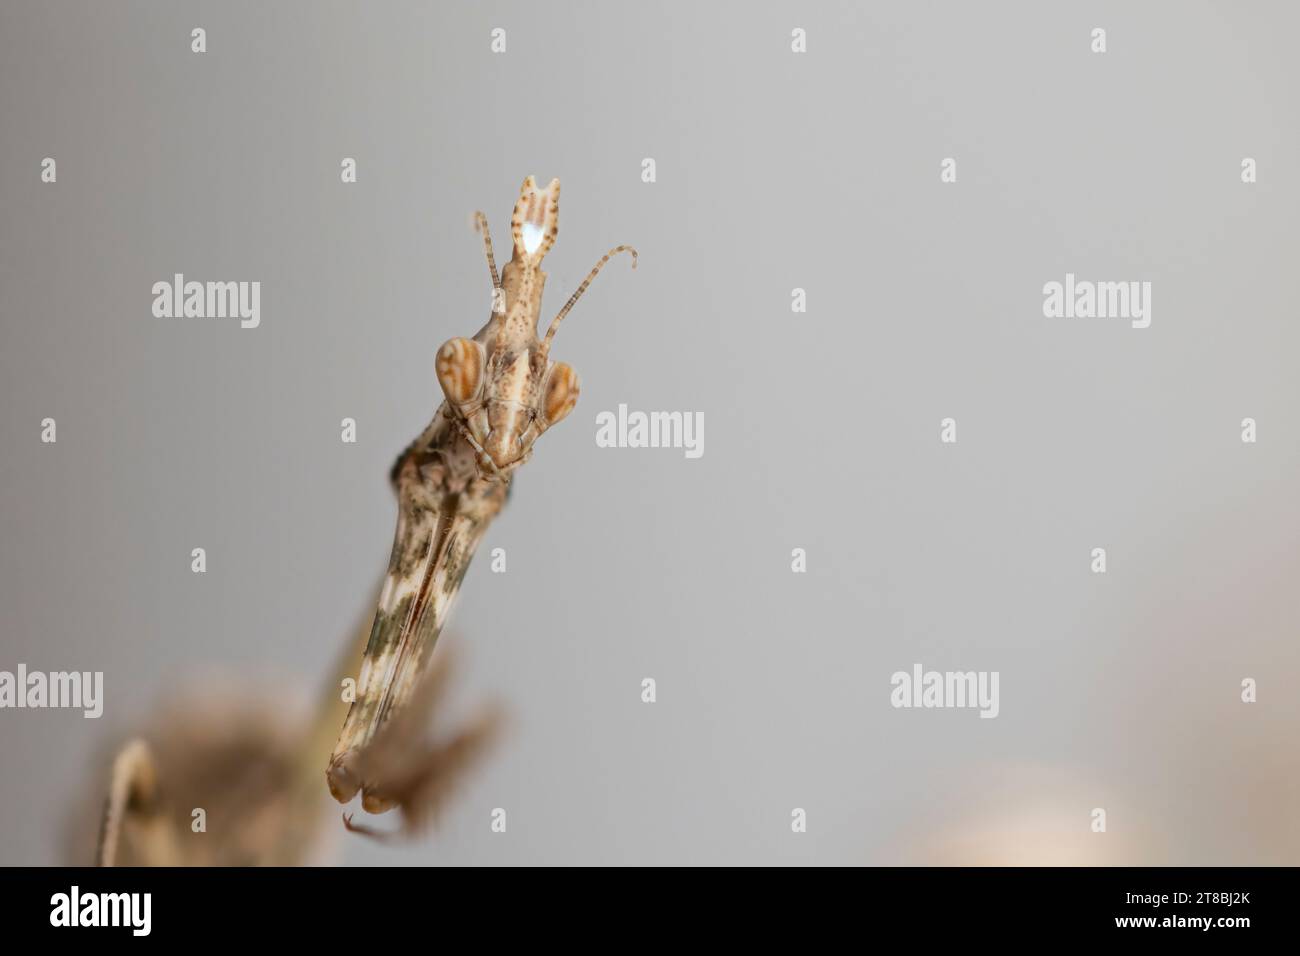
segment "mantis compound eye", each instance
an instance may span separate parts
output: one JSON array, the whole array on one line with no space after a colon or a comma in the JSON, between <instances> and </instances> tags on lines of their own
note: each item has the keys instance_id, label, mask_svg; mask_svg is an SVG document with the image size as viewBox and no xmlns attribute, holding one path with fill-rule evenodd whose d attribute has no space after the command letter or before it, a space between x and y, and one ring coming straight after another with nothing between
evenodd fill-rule
<instances>
[{"instance_id":1,"label":"mantis compound eye","mask_svg":"<svg viewBox=\"0 0 1300 956\"><path fill-rule=\"evenodd\" d=\"M435 364L437 378L448 400L455 404L464 404L474 398L479 392L483 376L483 357L480 345L469 338L457 337L449 340L438 351Z\"/></svg>"},{"instance_id":2,"label":"mantis compound eye","mask_svg":"<svg viewBox=\"0 0 1300 956\"><path fill-rule=\"evenodd\" d=\"M580 391L578 375L568 363L559 362L554 365L549 373L543 397L541 411L547 427L556 424L569 414L576 402Z\"/></svg>"}]
</instances>

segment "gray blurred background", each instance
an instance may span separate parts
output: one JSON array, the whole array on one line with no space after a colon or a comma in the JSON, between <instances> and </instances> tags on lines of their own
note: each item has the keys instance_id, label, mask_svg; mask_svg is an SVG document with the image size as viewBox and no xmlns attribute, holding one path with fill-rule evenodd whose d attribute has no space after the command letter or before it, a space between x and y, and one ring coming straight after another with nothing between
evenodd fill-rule
<instances>
[{"instance_id":1,"label":"gray blurred background","mask_svg":"<svg viewBox=\"0 0 1300 956\"><path fill-rule=\"evenodd\" d=\"M613 261L566 322L553 352L583 376L576 412L540 442L469 576L444 640L461 652L453 715L491 698L508 706L511 731L456 793L435 833L401 848L339 838L333 859L352 864L1063 862L1300 863L1298 591L1296 243L1300 11L1292 4L275 3L2 3L0 21L0 669L104 670L106 713L0 710L0 864L53 863L67 810L92 785L91 755L194 679L257 680L310 696L375 598L395 522L386 470L437 407L434 350L486 320L489 283L469 214L487 212L504 262L509 213L524 175L563 180L559 242L548 258L548 319L611 244L635 243L641 267ZM1001 714L892 709L889 677L913 665L1001 672ZM262 324L153 318L151 286L178 271L195 280L261 280ZM1042 317L1043 283L1078 277L1153 282L1153 323ZM705 454L596 447L595 413L632 407L705 413ZM491 574L486 551L506 548L509 572ZM1090 573L1091 548L1108 548L1109 573ZM959 443L939 443L939 420L957 419ZM1242 677L1259 681L1259 703L1239 702ZM1109 811L1107 835L1087 831L1096 806ZM340 183L341 158L357 158L358 183ZM208 573L190 573L191 548L207 548ZM958 183L940 184L939 163L956 157ZM1239 181L1244 156L1258 160L1259 183ZM42 418L57 419L58 444L40 443ZM508 833L490 832L492 808L508 809ZM1107 29L1108 53L1090 52L1091 28ZM358 443L340 442L341 418L357 419ZM790 52L791 28L807 29L807 54ZM1245 416L1258 420L1258 444L1239 441ZM790 573L793 547L807 549L808 573ZM39 181L43 157L57 159L58 183ZM189 52L194 26L206 28L208 53ZM642 678L658 681L658 703L640 702ZM792 288L807 289L808 313L791 313ZM507 30L507 53L489 52L492 28ZM791 833L793 807L808 811L808 833ZM642 158L656 159L657 183L641 182Z\"/></svg>"}]
</instances>

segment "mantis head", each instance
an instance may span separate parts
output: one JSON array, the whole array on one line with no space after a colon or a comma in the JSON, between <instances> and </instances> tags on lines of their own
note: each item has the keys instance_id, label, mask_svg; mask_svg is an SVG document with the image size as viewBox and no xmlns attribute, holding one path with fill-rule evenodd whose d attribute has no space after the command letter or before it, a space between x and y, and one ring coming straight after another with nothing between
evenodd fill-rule
<instances>
[{"instance_id":1,"label":"mantis head","mask_svg":"<svg viewBox=\"0 0 1300 956\"><path fill-rule=\"evenodd\" d=\"M506 476L530 457L536 438L568 416L581 391L577 373L568 363L551 361L548 351L561 321L611 256L624 250L631 252L635 269L636 250L619 245L602 258L556 316L542 339L537 336L545 274L540 264L558 236L559 179L554 179L542 190L531 175L524 182L512 216L513 256L498 279L485 217L478 215L493 283L493 316L474 338L455 337L444 344L436 354L436 374L454 418L476 453L480 470L485 476Z\"/></svg>"}]
</instances>

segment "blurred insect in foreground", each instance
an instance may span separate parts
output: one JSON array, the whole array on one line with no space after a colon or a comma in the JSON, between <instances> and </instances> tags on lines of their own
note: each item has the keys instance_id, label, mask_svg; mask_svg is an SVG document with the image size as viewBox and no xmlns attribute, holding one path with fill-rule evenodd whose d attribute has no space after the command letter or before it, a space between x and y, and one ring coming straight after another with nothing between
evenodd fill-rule
<instances>
[{"instance_id":1,"label":"blurred insect in foreground","mask_svg":"<svg viewBox=\"0 0 1300 956\"><path fill-rule=\"evenodd\" d=\"M347 706L338 693L343 676L355 673L360 661L360 641L352 641L316 713L307 712L280 686L261 693L229 685L189 689L181 699L156 711L116 755L100 778L108 781L107 799L91 794L70 816L64 857L73 865L85 865L98 834L97 864L109 866L296 865L327 862L329 803L320 786L320 762L329 750ZM380 771L403 786L412 825L421 824L444 805L453 785L483 752L499 726L500 710L489 707L444 735L431 739L430 710L443 698L451 668L444 651L416 691L405 720L388 724L374 758Z\"/></svg>"},{"instance_id":2,"label":"blurred insect in foreground","mask_svg":"<svg viewBox=\"0 0 1300 956\"><path fill-rule=\"evenodd\" d=\"M396 770L390 728L411 718L413 695L472 558L489 524L504 505L512 475L531 455L535 439L570 413L579 394L578 377L570 365L550 360L549 351L558 326L608 260L618 252L630 251L635 269L636 250L618 245L600 260L553 319L543 339L537 338L545 275L540 264L557 237L559 180L540 190L530 175L524 182L512 216L513 257L498 277L486 216L477 212L493 287L491 316L474 338L452 338L438 350L434 368L445 398L425 431L400 456L390 474L399 505L394 545L358 682L358 697L349 709L327 770L329 790L340 803L348 803L360 790L364 810L376 814L400 805L407 826L414 824L423 783L418 766Z\"/></svg>"}]
</instances>

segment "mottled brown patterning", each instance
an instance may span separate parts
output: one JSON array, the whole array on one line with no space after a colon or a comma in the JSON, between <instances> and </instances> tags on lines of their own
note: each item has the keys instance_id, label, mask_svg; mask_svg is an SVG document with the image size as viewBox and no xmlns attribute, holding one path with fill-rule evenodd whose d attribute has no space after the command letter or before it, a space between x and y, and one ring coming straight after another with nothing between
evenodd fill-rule
<instances>
[{"instance_id":1,"label":"mottled brown patterning","mask_svg":"<svg viewBox=\"0 0 1300 956\"><path fill-rule=\"evenodd\" d=\"M477 213L493 286L493 310L485 326L472 338L452 338L435 355L435 372L446 398L425 431L405 450L391 473L400 506L393 550L358 681L357 698L351 706L329 764L327 778L332 795L344 803L361 791L363 808L377 813L404 802L404 787L367 769L378 764L367 758L386 723L401 714L426 670L429 656L471 560L489 523L502 508L513 472L529 459L536 438L571 412L579 392L578 376L569 365L548 358L557 326L611 256L628 250L636 263L636 250L618 245L600 260L539 339L538 322L546 275L540 263L554 243L558 229L559 180L540 190L531 176L524 181L511 221L513 255L498 279L486 218Z\"/></svg>"}]
</instances>

